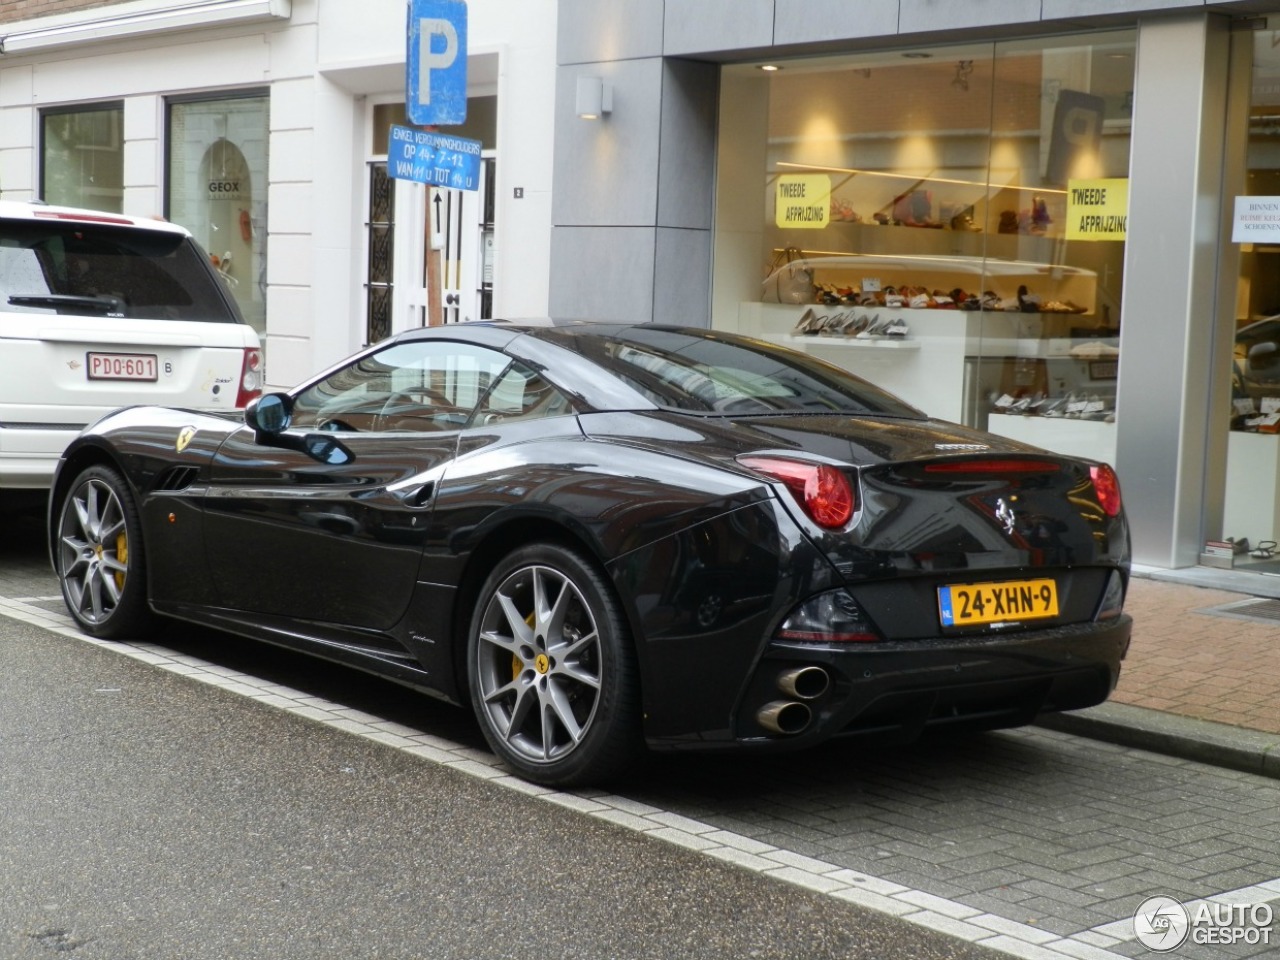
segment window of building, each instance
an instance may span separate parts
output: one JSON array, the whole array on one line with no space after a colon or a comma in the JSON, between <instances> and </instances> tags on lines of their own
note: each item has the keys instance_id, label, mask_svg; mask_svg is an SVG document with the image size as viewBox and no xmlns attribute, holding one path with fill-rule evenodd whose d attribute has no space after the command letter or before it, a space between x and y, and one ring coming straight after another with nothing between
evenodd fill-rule
<instances>
[{"instance_id":1,"label":"window of building","mask_svg":"<svg viewBox=\"0 0 1280 960\"><path fill-rule=\"evenodd\" d=\"M264 337L266 324L268 124L269 97L262 91L243 92L203 99L175 98L167 101L167 174L166 217L190 229L223 277L246 320Z\"/></svg>"},{"instance_id":2,"label":"window of building","mask_svg":"<svg viewBox=\"0 0 1280 960\"><path fill-rule=\"evenodd\" d=\"M940 418L961 422L1058 450L1112 462L1134 62L1135 35L1129 32L727 66L722 79L713 324L775 339L836 362Z\"/></svg>"},{"instance_id":3,"label":"window of building","mask_svg":"<svg viewBox=\"0 0 1280 960\"><path fill-rule=\"evenodd\" d=\"M1271 213L1280 202L1280 31L1273 15L1269 28L1237 36L1232 56L1249 60L1247 142L1242 180L1233 184L1248 201L1233 211L1232 230L1236 256L1225 261L1239 270L1226 281L1235 285L1235 308L1232 316L1234 344L1231 374L1232 397L1226 451L1226 470L1221 534L1238 541L1247 541L1247 548L1237 556L1228 550L1225 565L1260 573L1280 573L1280 550L1276 545L1280 532L1280 269L1280 248ZM1233 169L1229 181L1241 173ZM1229 211L1234 198L1226 197Z\"/></svg>"},{"instance_id":4,"label":"window of building","mask_svg":"<svg viewBox=\"0 0 1280 960\"><path fill-rule=\"evenodd\" d=\"M48 203L120 213L123 207L123 105L117 102L45 110L41 112L40 163L40 196Z\"/></svg>"}]
</instances>

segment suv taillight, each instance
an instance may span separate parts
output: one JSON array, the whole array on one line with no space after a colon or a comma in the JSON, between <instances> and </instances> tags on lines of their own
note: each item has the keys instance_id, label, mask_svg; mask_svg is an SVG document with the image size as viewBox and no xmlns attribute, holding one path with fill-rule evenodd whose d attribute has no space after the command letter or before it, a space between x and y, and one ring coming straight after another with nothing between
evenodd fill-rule
<instances>
[{"instance_id":1,"label":"suv taillight","mask_svg":"<svg viewBox=\"0 0 1280 960\"><path fill-rule=\"evenodd\" d=\"M252 400L261 396L263 387L262 354L260 348L245 348L236 403L237 408L243 408Z\"/></svg>"}]
</instances>

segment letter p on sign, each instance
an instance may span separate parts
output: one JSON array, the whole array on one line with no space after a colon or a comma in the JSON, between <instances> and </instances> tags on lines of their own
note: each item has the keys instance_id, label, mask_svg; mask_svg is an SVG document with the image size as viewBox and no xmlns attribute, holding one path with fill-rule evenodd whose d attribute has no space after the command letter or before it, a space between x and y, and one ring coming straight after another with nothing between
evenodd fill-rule
<instances>
[{"instance_id":1,"label":"letter p on sign","mask_svg":"<svg viewBox=\"0 0 1280 960\"><path fill-rule=\"evenodd\" d=\"M424 125L457 125L466 120L467 12L465 0L411 0L408 10L407 39L406 113L412 123Z\"/></svg>"},{"instance_id":2,"label":"letter p on sign","mask_svg":"<svg viewBox=\"0 0 1280 960\"><path fill-rule=\"evenodd\" d=\"M457 56L458 39L455 27L448 20L434 19L422 19L419 23L419 75L418 98L421 103L429 106L431 102L430 79L432 70L441 70L452 66ZM444 37L444 50L437 52L433 51L433 38L437 35Z\"/></svg>"}]
</instances>

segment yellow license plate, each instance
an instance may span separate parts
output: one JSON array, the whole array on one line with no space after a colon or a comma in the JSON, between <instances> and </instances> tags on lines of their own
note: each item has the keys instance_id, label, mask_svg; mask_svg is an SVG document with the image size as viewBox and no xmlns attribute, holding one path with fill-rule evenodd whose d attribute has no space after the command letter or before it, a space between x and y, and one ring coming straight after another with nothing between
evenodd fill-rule
<instances>
[{"instance_id":1,"label":"yellow license plate","mask_svg":"<svg viewBox=\"0 0 1280 960\"><path fill-rule=\"evenodd\" d=\"M1050 579L1037 579L944 586L938 588L940 618L943 627L977 625L1054 617L1059 613L1055 580Z\"/></svg>"}]
</instances>

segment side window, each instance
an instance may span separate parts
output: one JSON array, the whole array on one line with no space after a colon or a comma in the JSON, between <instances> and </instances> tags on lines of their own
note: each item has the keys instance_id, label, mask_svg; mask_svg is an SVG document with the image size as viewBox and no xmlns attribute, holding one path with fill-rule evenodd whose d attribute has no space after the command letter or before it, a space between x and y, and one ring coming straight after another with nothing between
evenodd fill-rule
<instances>
[{"instance_id":1,"label":"side window","mask_svg":"<svg viewBox=\"0 0 1280 960\"><path fill-rule=\"evenodd\" d=\"M496 383L477 411L476 423L481 425L494 423L536 419L568 415L574 412L567 398L536 373L518 363L513 363Z\"/></svg>"},{"instance_id":2,"label":"side window","mask_svg":"<svg viewBox=\"0 0 1280 960\"><path fill-rule=\"evenodd\" d=\"M396 344L360 358L295 395L293 422L295 428L361 432L409 431L414 432L456 430L464 426L493 382L500 378L510 362L506 355L475 346L444 341L423 341Z\"/></svg>"}]
</instances>

